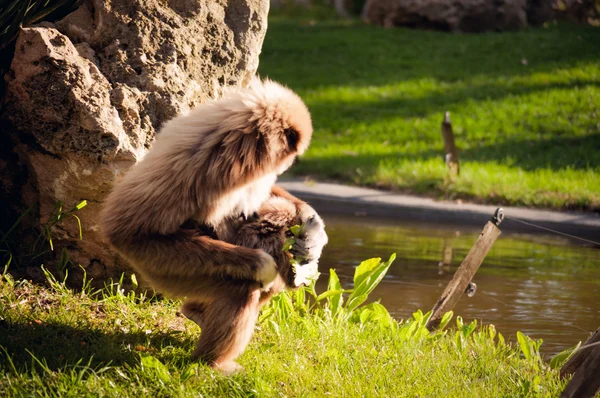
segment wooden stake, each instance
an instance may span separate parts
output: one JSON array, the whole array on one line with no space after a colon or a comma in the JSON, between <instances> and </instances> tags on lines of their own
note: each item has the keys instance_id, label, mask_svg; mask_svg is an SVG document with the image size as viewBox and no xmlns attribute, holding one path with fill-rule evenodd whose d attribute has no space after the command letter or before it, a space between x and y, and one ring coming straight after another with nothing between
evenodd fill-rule
<instances>
[{"instance_id":1,"label":"wooden stake","mask_svg":"<svg viewBox=\"0 0 600 398\"><path fill-rule=\"evenodd\" d=\"M487 222L477 240L455 273L453 278L446 287L433 309L432 314L426 326L431 331L438 327L441 320L444 314L453 309L470 284L473 277L482 263L493 244L502 232L498 227L504 217L503 209L498 208L491 220Z\"/></svg>"},{"instance_id":2,"label":"wooden stake","mask_svg":"<svg viewBox=\"0 0 600 398\"><path fill-rule=\"evenodd\" d=\"M449 112L445 112L444 119L441 125L441 130L443 138L446 155L445 161L448 167L451 179L452 179L459 175L460 171L459 162L458 151L456 147Z\"/></svg>"},{"instance_id":3,"label":"wooden stake","mask_svg":"<svg viewBox=\"0 0 600 398\"><path fill-rule=\"evenodd\" d=\"M582 397L593 397L600 392L600 327L592 335L565 364L561 369L560 373L561 379L574 374L572 378L561 395L561 398Z\"/></svg>"}]
</instances>

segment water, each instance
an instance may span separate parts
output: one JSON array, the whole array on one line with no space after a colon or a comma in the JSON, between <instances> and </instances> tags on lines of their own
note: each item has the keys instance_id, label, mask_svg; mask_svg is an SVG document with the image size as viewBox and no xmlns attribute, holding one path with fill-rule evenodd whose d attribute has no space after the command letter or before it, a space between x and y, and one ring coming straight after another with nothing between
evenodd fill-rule
<instances>
[{"instance_id":1,"label":"water","mask_svg":"<svg viewBox=\"0 0 600 398\"><path fill-rule=\"evenodd\" d=\"M477 319L480 324L492 324L509 340L516 341L515 332L520 331L536 339L543 339L542 352L548 357L574 345L600 326L600 249L589 246L578 246L564 238L545 235L529 235L510 233L510 224L502 224L503 233L496 242L473 280L477 285L477 293L471 299L464 295L454 309L455 315L460 315L467 321ZM335 268L344 286L350 289L355 268L362 260L373 257L382 257L385 261L393 253L397 253L397 258L383 281L372 294L372 298L379 298L393 316L399 319L409 318L414 311L421 309L425 312L431 309L476 239L481 230L419 224L396 223L357 217L345 218L324 215L330 240L324 251L320 261L321 278L318 291L325 290L328 268ZM444 252L453 258L450 267L439 267Z\"/></svg>"}]
</instances>

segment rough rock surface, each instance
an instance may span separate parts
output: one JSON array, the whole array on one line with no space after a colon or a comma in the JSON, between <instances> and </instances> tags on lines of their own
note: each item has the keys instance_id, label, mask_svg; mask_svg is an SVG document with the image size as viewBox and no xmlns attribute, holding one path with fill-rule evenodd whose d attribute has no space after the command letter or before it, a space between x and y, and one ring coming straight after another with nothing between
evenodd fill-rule
<instances>
[{"instance_id":1,"label":"rough rock surface","mask_svg":"<svg viewBox=\"0 0 600 398\"><path fill-rule=\"evenodd\" d=\"M119 274L125 264L102 241L98 218L102 200L118 177L141 157L163 122L210 98L218 96L224 86L244 85L257 70L258 59L267 25L268 0L88 0L77 10L57 23L22 29L17 41L11 68L6 77L6 94L0 118L1 167L5 165L0 183L3 192L21 199L21 206L39 203L38 222L42 224L50 218L57 201L62 201L65 211L85 199L89 204L78 212L83 228L83 240L79 240L76 218L70 218L58 224L54 232L55 246L67 249L71 261L86 268L89 276L100 279Z\"/></svg>"},{"instance_id":2,"label":"rough rock surface","mask_svg":"<svg viewBox=\"0 0 600 398\"><path fill-rule=\"evenodd\" d=\"M527 26L527 0L500 0L496 1L482 0L366 0L362 15L363 19L368 22L382 25L386 27L401 26L416 28L466 32L500 31L518 29Z\"/></svg>"}]
</instances>

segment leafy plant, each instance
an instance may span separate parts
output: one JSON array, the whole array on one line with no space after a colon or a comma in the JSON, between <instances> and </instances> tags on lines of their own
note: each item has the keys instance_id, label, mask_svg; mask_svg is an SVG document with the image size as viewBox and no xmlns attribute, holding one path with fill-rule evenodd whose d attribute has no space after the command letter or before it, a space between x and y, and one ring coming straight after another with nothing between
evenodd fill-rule
<instances>
[{"instance_id":1,"label":"leafy plant","mask_svg":"<svg viewBox=\"0 0 600 398\"><path fill-rule=\"evenodd\" d=\"M364 261L356 268L354 278L354 288L344 290L335 271L331 268L327 290L321 294L317 294L314 280L309 286L302 286L294 292L285 292L275 297L269 306L263 311L262 320L272 316L279 320L289 319L293 315L300 316L310 313L314 313L325 319L333 319L341 321L349 321L359 323L369 321L374 321L389 327L392 323L392 319L385 307L378 302L371 303L361 307L366 302L368 297L385 276L396 257L393 253L388 261L382 262L380 258L374 258Z\"/></svg>"},{"instance_id":2,"label":"leafy plant","mask_svg":"<svg viewBox=\"0 0 600 398\"><path fill-rule=\"evenodd\" d=\"M79 0L6 0L0 2L0 50L9 45L16 37L21 26L35 23L47 18L57 11L72 9L82 1Z\"/></svg>"},{"instance_id":3,"label":"leafy plant","mask_svg":"<svg viewBox=\"0 0 600 398\"><path fill-rule=\"evenodd\" d=\"M534 362L542 363L540 352L539 352L541 344L544 343L542 339L535 340L525 335L519 331L516 333L519 346L526 360Z\"/></svg>"},{"instance_id":4,"label":"leafy plant","mask_svg":"<svg viewBox=\"0 0 600 398\"><path fill-rule=\"evenodd\" d=\"M87 205L87 201L83 200L67 211L63 211L63 205L60 200L56 203L47 221L42 225L35 241L30 247L22 251L26 252L16 255L11 235L27 215L30 214L35 206L32 205L22 213L12 226L0 237L0 252L5 268L8 268L11 264L16 263L18 267L22 261L29 263L54 250L53 232L55 227L69 217L73 217L76 220L80 239L83 238L82 233L81 220L75 213ZM67 251L63 248L57 262L57 268L62 274L70 262Z\"/></svg>"}]
</instances>

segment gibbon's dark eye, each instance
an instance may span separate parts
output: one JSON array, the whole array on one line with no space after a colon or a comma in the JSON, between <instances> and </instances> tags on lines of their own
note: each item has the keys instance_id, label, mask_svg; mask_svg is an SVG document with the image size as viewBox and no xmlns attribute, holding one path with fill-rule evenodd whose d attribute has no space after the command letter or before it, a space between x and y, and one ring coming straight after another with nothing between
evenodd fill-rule
<instances>
[{"instance_id":1,"label":"gibbon's dark eye","mask_svg":"<svg viewBox=\"0 0 600 398\"><path fill-rule=\"evenodd\" d=\"M286 137L287 141L288 148L292 151L296 151L299 139L299 135L297 131L291 128L289 128L284 130L284 133Z\"/></svg>"}]
</instances>

